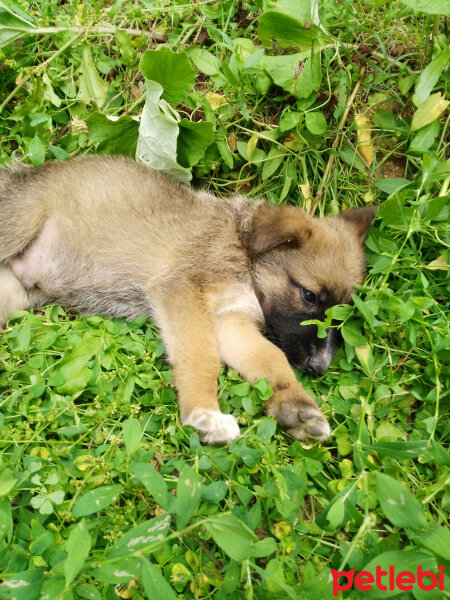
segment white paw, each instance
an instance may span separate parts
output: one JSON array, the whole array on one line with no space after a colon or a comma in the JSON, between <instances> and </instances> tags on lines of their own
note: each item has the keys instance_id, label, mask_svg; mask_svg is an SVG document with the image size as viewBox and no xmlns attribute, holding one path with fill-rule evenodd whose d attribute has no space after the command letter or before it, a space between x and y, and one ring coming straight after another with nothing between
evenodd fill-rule
<instances>
[{"instance_id":1,"label":"white paw","mask_svg":"<svg viewBox=\"0 0 450 600\"><path fill-rule=\"evenodd\" d=\"M212 410L200 408L194 408L183 422L183 425L191 425L198 429L200 438L203 443L220 445L229 443L234 439L238 438L240 434L239 426L236 419L231 415Z\"/></svg>"}]
</instances>

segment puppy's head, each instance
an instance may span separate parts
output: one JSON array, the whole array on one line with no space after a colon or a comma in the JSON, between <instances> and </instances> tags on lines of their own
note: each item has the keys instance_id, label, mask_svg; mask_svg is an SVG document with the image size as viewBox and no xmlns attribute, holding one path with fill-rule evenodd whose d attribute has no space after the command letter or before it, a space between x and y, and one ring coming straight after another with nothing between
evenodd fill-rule
<instances>
[{"instance_id":1,"label":"puppy's head","mask_svg":"<svg viewBox=\"0 0 450 600\"><path fill-rule=\"evenodd\" d=\"M264 314L268 337L285 352L290 363L306 372L323 373L328 367L332 359L337 340L336 330L330 329L326 338L317 338L317 326L301 326L302 321L313 319L324 319L326 310L331 306L350 302L354 286L362 284L366 267L363 247L376 207L367 207L348 210L338 216L321 219L313 218L299 208L286 206L278 207L263 205L255 213L247 245L253 268L254 286Z\"/></svg>"}]
</instances>

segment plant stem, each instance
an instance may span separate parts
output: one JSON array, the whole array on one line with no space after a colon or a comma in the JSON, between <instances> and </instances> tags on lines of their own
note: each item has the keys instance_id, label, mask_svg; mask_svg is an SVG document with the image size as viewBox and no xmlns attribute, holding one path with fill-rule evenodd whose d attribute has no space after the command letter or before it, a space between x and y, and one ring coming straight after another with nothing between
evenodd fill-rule
<instances>
[{"instance_id":1,"label":"plant stem","mask_svg":"<svg viewBox=\"0 0 450 600\"><path fill-rule=\"evenodd\" d=\"M335 139L333 143L329 159L314 202L311 209L310 214L314 215L316 209L319 204L326 184L332 172L336 156L335 152L339 144L340 138L339 134L342 130L346 122L350 110L357 94L362 81L362 79L365 73L365 68L364 65L361 69L359 77L355 85L339 123Z\"/></svg>"},{"instance_id":2,"label":"plant stem","mask_svg":"<svg viewBox=\"0 0 450 600\"><path fill-rule=\"evenodd\" d=\"M113 34L117 31L122 31L131 36L144 36L151 37L153 41L160 42L166 41L165 35L156 32L130 28L119 28L108 26L100 26L89 28L89 29L77 27L61 27L41 27L31 28L9 27L6 29L30 35L30 34L41 35L52 34L66 32L75 32L73 33L85 32L90 35L105 34Z\"/></svg>"}]
</instances>

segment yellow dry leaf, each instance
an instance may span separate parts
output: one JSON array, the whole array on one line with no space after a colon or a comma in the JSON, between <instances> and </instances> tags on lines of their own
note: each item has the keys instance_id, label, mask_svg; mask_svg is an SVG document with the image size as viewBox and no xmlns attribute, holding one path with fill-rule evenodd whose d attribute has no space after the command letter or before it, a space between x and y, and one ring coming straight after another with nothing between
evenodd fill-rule
<instances>
[{"instance_id":1,"label":"yellow dry leaf","mask_svg":"<svg viewBox=\"0 0 450 600\"><path fill-rule=\"evenodd\" d=\"M359 113L355 115L355 121L357 129L357 150L360 155L368 166L372 165L374 154L374 148L371 139L371 133L369 121L365 115Z\"/></svg>"},{"instance_id":2,"label":"yellow dry leaf","mask_svg":"<svg viewBox=\"0 0 450 600\"><path fill-rule=\"evenodd\" d=\"M370 204L374 201L375 197L374 193L371 191L369 191L365 193L363 197L363 201L368 204Z\"/></svg>"},{"instance_id":3,"label":"yellow dry leaf","mask_svg":"<svg viewBox=\"0 0 450 600\"><path fill-rule=\"evenodd\" d=\"M247 160L251 163L259 138L258 135L254 134L255 135L252 135L247 144Z\"/></svg>"},{"instance_id":4,"label":"yellow dry leaf","mask_svg":"<svg viewBox=\"0 0 450 600\"><path fill-rule=\"evenodd\" d=\"M229 146L232 152L233 152L236 150L238 138L237 137L235 134L229 134L227 138Z\"/></svg>"},{"instance_id":5,"label":"yellow dry leaf","mask_svg":"<svg viewBox=\"0 0 450 600\"><path fill-rule=\"evenodd\" d=\"M370 371L370 365L372 361L372 353L370 348L367 344L362 346L355 346L355 352L359 360L363 367Z\"/></svg>"},{"instance_id":6,"label":"yellow dry leaf","mask_svg":"<svg viewBox=\"0 0 450 600\"><path fill-rule=\"evenodd\" d=\"M84 5L83 3L79 3L77 6L76 23L76 24L78 28L82 28L83 24L83 11Z\"/></svg>"},{"instance_id":7,"label":"yellow dry leaf","mask_svg":"<svg viewBox=\"0 0 450 600\"><path fill-rule=\"evenodd\" d=\"M135 580L131 580L129 584L117 584L115 587L115 592L118 597L124 599L129 599L131 598L136 594L131 590L139 588Z\"/></svg>"},{"instance_id":8,"label":"yellow dry leaf","mask_svg":"<svg viewBox=\"0 0 450 600\"><path fill-rule=\"evenodd\" d=\"M426 266L427 269L432 270L442 270L447 271L449 268L449 266L444 255L440 255L438 258L431 262Z\"/></svg>"},{"instance_id":9,"label":"yellow dry leaf","mask_svg":"<svg viewBox=\"0 0 450 600\"><path fill-rule=\"evenodd\" d=\"M427 100L416 110L413 116L410 127L411 131L417 130L427 125L439 117L445 110L450 103L438 92L429 96Z\"/></svg>"},{"instance_id":10,"label":"yellow dry leaf","mask_svg":"<svg viewBox=\"0 0 450 600\"><path fill-rule=\"evenodd\" d=\"M225 104L227 104L227 100L223 95L213 92L208 92L205 96L212 109L215 111L221 106Z\"/></svg>"},{"instance_id":11,"label":"yellow dry leaf","mask_svg":"<svg viewBox=\"0 0 450 600\"><path fill-rule=\"evenodd\" d=\"M84 471L91 467L95 465L95 460L93 456L88 454L89 455L82 455L78 456L75 460L75 464L77 468L81 471Z\"/></svg>"},{"instance_id":12,"label":"yellow dry leaf","mask_svg":"<svg viewBox=\"0 0 450 600\"><path fill-rule=\"evenodd\" d=\"M311 186L309 182L307 182L303 184L299 184L300 189L305 200L310 200L311 198Z\"/></svg>"}]
</instances>

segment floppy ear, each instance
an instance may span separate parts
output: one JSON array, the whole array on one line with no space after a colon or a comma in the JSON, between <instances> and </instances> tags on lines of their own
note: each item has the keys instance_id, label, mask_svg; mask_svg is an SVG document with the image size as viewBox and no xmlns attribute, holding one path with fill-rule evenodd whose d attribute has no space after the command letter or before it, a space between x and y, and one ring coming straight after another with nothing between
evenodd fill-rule
<instances>
[{"instance_id":1,"label":"floppy ear","mask_svg":"<svg viewBox=\"0 0 450 600\"><path fill-rule=\"evenodd\" d=\"M248 246L250 253L257 255L283 244L289 245L291 247L297 247L311 236L312 232L308 225L308 217L299 208L286 206L276 206L262 205L255 213L253 219L251 229L248 240Z\"/></svg>"},{"instance_id":2,"label":"floppy ear","mask_svg":"<svg viewBox=\"0 0 450 600\"><path fill-rule=\"evenodd\" d=\"M369 206L365 207L361 207L347 210L340 213L339 218L351 225L361 243L363 243L369 231L373 217L378 208L377 206Z\"/></svg>"}]
</instances>

